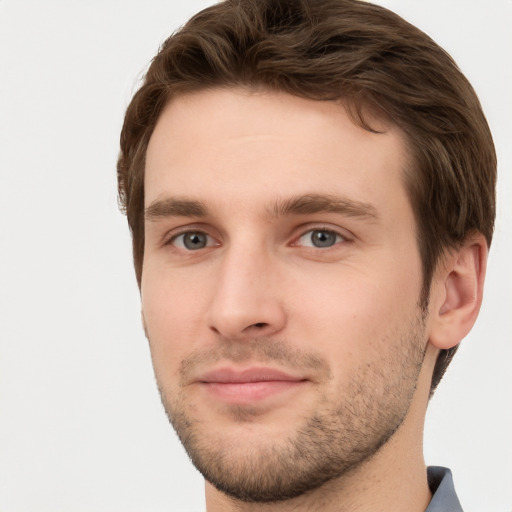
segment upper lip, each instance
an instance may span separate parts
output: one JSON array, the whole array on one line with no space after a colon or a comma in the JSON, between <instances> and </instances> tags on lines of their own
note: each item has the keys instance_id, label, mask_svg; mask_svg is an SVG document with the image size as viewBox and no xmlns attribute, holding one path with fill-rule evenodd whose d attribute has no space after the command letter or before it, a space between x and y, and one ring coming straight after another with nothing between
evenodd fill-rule
<instances>
[{"instance_id":1,"label":"upper lip","mask_svg":"<svg viewBox=\"0 0 512 512\"><path fill-rule=\"evenodd\" d=\"M245 369L226 368L213 369L199 376L198 381L204 383L247 383L271 381L281 381L298 382L306 380L305 378L287 373L278 369L263 367L253 367Z\"/></svg>"}]
</instances>

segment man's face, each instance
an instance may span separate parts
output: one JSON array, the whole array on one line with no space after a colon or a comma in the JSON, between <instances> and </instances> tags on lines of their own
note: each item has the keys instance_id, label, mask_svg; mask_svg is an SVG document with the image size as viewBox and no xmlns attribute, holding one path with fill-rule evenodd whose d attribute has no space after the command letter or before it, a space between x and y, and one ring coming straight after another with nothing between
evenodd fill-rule
<instances>
[{"instance_id":1,"label":"man's face","mask_svg":"<svg viewBox=\"0 0 512 512\"><path fill-rule=\"evenodd\" d=\"M293 497L346 473L370 458L402 424L414 393L425 350L427 334L418 301L421 287L421 269L413 215L401 177L407 162L403 137L397 128L378 123L384 133L374 134L355 126L342 107L331 102L315 102L283 94L245 92L233 89L217 89L175 98L163 111L149 144L145 175L146 234L142 283L142 308L154 366L165 409L194 463L213 485L236 498L251 501L271 501Z\"/></svg>"}]
</instances>

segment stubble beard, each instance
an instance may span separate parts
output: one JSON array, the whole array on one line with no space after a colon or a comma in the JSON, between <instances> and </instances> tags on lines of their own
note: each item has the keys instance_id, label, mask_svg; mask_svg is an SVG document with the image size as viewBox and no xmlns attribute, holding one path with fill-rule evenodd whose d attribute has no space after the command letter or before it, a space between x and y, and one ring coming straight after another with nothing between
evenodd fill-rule
<instances>
[{"instance_id":1,"label":"stubble beard","mask_svg":"<svg viewBox=\"0 0 512 512\"><path fill-rule=\"evenodd\" d=\"M336 402L325 393L319 401L316 412L303 420L295 429L279 439L266 439L259 437L257 446L249 446L244 439L226 439L222 432L216 432L198 418L185 399L179 396L171 396L159 385L161 399L168 417L194 465L211 484L230 497L246 502L276 502L298 497L335 479L341 479L371 459L401 426L407 414L418 380L426 350L424 318L420 317L397 339L380 340L380 344L394 341L394 347L382 360L373 359L371 364L361 365L339 391ZM277 345L276 340L256 339L243 345L242 351L248 358L256 354L258 362L267 359L283 361L293 351L284 345ZM233 421L251 423L251 411L243 406L232 410ZM240 360L240 342L226 342L221 354L231 354L231 360Z\"/></svg>"}]
</instances>

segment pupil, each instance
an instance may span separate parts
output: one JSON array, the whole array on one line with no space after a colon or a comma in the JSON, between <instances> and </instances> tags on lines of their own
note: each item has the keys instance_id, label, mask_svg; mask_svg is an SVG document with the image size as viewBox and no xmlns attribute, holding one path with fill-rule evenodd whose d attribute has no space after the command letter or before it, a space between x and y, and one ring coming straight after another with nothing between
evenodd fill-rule
<instances>
[{"instance_id":1,"label":"pupil","mask_svg":"<svg viewBox=\"0 0 512 512\"><path fill-rule=\"evenodd\" d=\"M200 249L206 247L206 235L202 233L189 233L184 236L183 242L186 248L194 250L195 249Z\"/></svg>"},{"instance_id":2,"label":"pupil","mask_svg":"<svg viewBox=\"0 0 512 512\"><path fill-rule=\"evenodd\" d=\"M336 238L336 234L331 232L325 231L314 231L312 234L312 240L313 244L317 247L329 247L335 244Z\"/></svg>"}]
</instances>

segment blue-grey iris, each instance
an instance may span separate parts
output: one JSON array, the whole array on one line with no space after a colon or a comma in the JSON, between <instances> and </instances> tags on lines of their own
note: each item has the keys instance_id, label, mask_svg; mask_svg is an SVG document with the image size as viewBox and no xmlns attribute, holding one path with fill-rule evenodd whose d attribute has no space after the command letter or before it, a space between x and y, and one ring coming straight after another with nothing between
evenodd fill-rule
<instances>
[{"instance_id":1,"label":"blue-grey iris","mask_svg":"<svg viewBox=\"0 0 512 512\"><path fill-rule=\"evenodd\" d=\"M203 233L197 232L192 232L183 234L183 243L186 248L190 250L195 250L204 248L207 244L207 235Z\"/></svg>"},{"instance_id":2,"label":"blue-grey iris","mask_svg":"<svg viewBox=\"0 0 512 512\"><path fill-rule=\"evenodd\" d=\"M322 230L315 230L311 232L311 241L314 246L319 248L332 247L336 242L337 238L337 234L333 232Z\"/></svg>"}]
</instances>

